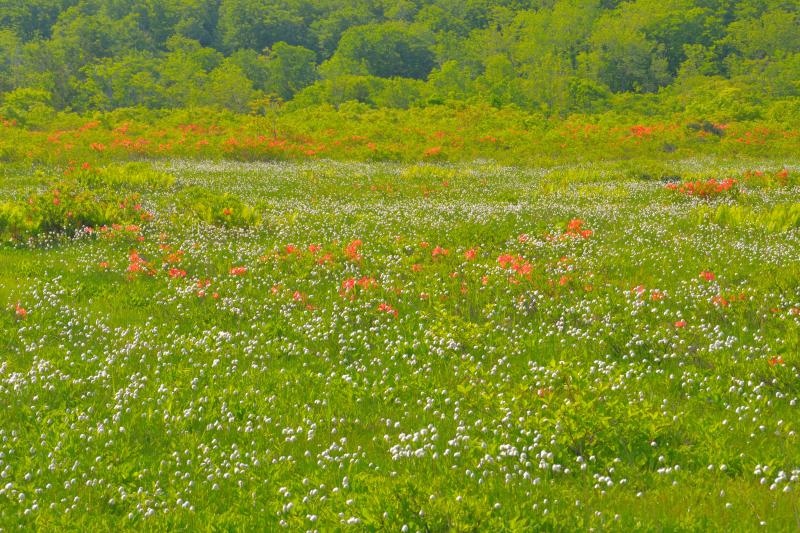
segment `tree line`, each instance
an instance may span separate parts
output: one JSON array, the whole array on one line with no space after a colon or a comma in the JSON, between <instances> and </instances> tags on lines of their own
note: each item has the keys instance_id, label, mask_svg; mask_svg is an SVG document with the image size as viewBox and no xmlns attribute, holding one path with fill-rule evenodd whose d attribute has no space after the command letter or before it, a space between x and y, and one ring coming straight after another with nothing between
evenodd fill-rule
<instances>
[{"instance_id":1,"label":"tree line","mask_svg":"<svg viewBox=\"0 0 800 533\"><path fill-rule=\"evenodd\" d=\"M769 113L800 119L800 0L131 0L0 0L0 114L8 117L52 110L89 111L131 107L164 108L215 106L246 113L265 98L297 107L357 101L369 106L398 108L473 101L533 110L546 116L601 112L617 108L651 110L696 108L697 114L746 119Z\"/></svg>"}]
</instances>

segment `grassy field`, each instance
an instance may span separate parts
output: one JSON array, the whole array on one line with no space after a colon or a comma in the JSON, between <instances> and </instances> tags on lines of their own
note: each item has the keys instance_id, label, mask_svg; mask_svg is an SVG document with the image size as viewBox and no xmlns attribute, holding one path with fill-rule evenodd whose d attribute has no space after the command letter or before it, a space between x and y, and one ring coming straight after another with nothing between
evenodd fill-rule
<instances>
[{"instance_id":1,"label":"grassy field","mask_svg":"<svg viewBox=\"0 0 800 533\"><path fill-rule=\"evenodd\" d=\"M518 169L478 163L449 166L316 162L294 163L164 162L68 169L11 164L0 169L0 376L0 528L10 530L211 530L528 531L532 530L795 531L800 525L800 199L800 166L791 161L676 160L654 175L633 162Z\"/></svg>"}]
</instances>

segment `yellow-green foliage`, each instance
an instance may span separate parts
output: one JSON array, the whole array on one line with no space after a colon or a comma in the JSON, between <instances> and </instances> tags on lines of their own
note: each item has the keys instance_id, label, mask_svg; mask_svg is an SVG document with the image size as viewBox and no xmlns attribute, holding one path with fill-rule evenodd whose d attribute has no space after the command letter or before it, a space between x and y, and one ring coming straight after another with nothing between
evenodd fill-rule
<instances>
[{"instance_id":1,"label":"yellow-green foliage","mask_svg":"<svg viewBox=\"0 0 800 533\"><path fill-rule=\"evenodd\" d=\"M36 221L30 216L28 211L23 204L9 202L5 202L0 205L0 235L7 236L15 236L29 233L37 226Z\"/></svg>"},{"instance_id":2,"label":"yellow-green foliage","mask_svg":"<svg viewBox=\"0 0 800 533\"><path fill-rule=\"evenodd\" d=\"M178 193L177 204L180 209L197 219L207 223L219 226L233 226L237 227L254 226L260 222L260 218L255 210L236 197L228 193L217 194L197 187L189 187Z\"/></svg>"},{"instance_id":3,"label":"yellow-green foliage","mask_svg":"<svg viewBox=\"0 0 800 533\"><path fill-rule=\"evenodd\" d=\"M0 237L17 240L43 233L63 233L89 227L93 228L115 224L134 225L150 219L151 215L142 208L140 195L136 193L124 193L111 190L87 189L75 179L70 178L51 183L48 190L34 193L23 200L10 201L0 204Z\"/></svg>"},{"instance_id":4,"label":"yellow-green foliage","mask_svg":"<svg viewBox=\"0 0 800 533\"><path fill-rule=\"evenodd\" d=\"M137 190L167 190L174 184L174 176L156 170L148 163L127 163L125 164L114 164L102 167L83 170L75 174L78 181L90 188L101 188L106 187L116 190L124 189Z\"/></svg>"},{"instance_id":5,"label":"yellow-green foliage","mask_svg":"<svg viewBox=\"0 0 800 533\"><path fill-rule=\"evenodd\" d=\"M722 225L739 227L749 225L754 225L771 232L781 232L800 227L800 202L790 204L779 204L766 211L758 211L749 206L731 205L721 205L715 208L704 206L698 209L698 217L700 221L711 222Z\"/></svg>"},{"instance_id":6,"label":"yellow-green foliage","mask_svg":"<svg viewBox=\"0 0 800 533\"><path fill-rule=\"evenodd\" d=\"M456 169L439 166L429 165L413 165L405 168L400 174L400 178L405 180L422 182L431 181L445 181L454 179L459 175Z\"/></svg>"}]
</instances>

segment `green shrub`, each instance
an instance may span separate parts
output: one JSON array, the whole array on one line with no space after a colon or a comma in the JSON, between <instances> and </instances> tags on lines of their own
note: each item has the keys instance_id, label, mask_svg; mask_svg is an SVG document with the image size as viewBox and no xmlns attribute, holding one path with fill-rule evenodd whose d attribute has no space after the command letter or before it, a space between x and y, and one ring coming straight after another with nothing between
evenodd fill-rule
<instances>
[{"instance_id":1,"label":"green shrub","mask_svg":"<svg viewBox=\"0 0 800 533\"><path fill-rule=\"evenodd\" d=\"M197 187L188 187L180 192L177 197L177 206L180 214L185 214L210 224L229 227L244 227L258 225L260 218L254 209L244 203L238 198L228 193L220 194Z\"/></svg>"}]
</instances>

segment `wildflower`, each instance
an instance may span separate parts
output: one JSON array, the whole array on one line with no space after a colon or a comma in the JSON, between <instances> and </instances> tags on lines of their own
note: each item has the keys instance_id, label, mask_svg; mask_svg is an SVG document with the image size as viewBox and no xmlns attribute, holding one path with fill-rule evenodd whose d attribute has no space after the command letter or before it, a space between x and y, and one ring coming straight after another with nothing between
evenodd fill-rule
<instances>
[{"instance_id":1,"label":"wildflower","mask_svg":"<svg viewBox=\"0 0 800 533\"><path fill-rule=\"evenodd\" d=\"M230 216L233 214L233 210L231 208L227 208L227 207L223 209L223 215L226 216Z\"/></svg>"},{"instance_id":2,"label":"wildflower","mask_svg":"<svg viewBox=\"0 0 800 533\"><path fill-rule=\"evenodd\" d=\"M136 250L132 250L129 253L129 265L126 271L133 273L143 272L147 271L147 263L139 254Z\"/></svg>"},{"instance_id":3,"label":"wildflower","mask_svg":"<svg viewBox=\"0 0 800 533\"><path fill-rule=\"evenodd\" d=\"M169 277L173 279L184 278L186 275L186 271L174 267L169 269L168 273Z\"/></svg>"},{"instance_id":4,"label":"wildflower","mask_svg":"<svg viewBox=\"0 0 800 533\"><path fill-rule=\"evenodd\" d=\"M679 320L674 323L674 327L678 328L682 328L686 326L687 324L688 323L684 320Z\"/></svg>"},{"instance_id":5,"label":"wildflower","mask_svg":"<svg viewBox=\"0 0 800 533\"><path fill-rule=\"evenodd\" d=\"M506 269L508 265L514 261L514 257L512 255L508 254L501 254L498 258L497 260L501 267Z\"/></svg>"},{"instance_id":6,"label":"wildflower","mask_svg":"<svg viewBox=\"0 0 800 533\"><path fill-rule=\"evenodd\" d=\"M109 267L109 262L107 261L101 261L98 263L98 267L102 269L108 269Z\"/></svg>"},{"instance_id":7,"label":"wildflower","mask_svg":"<svg viewBox=\"0 0 800 533\"><path fill-rule=\"evenodd\" d=\"M376 286L377 284L374 278L364 276L358 280L357 284L363 289L365 289Z\"/></svg>"},{"instance_id":8,"label":"wildflower","mask_svg":"<svg viewBox=\"0 0 800 533\"><path fill-rule=\"evenodd\" d=\"M27 316L28 312L25 308L21 307L18 302L15 306L15 315L21 318L25 318Z\"/></svg>"},{"instance_id":9,"label":"wildflower","mask_svg":"<svg viewBox=\"0 0 800 533\"><path fill-rule=\"evenodd\" d=\"M242 266L235 266L237 267L232 267L229 272L231 275L238 276L244 275L248 270L246 267Z\"/></svg>"},{"instance_id":10,"label":"wildflower","mask_svg":"<svg viewBox=\"0 0 800 533\"><path fill-rule=\"evenodd\" d=\"M464 252L464 258L469 261L471 261L475 259L477 254L477 252L474 248L470 248L470 249Z\"/></svg>"},{"instance_id":11,"label":"wildflower","mask_svg":"<svg viewBox=\"0 0 800 533\"><path fill-rule=\"evenodd\" d=\"M512 269L516 271L519 275L529 275L532 271L532 266L529 262L525 261L518 257L516 262L512 265Z\"/></svg>"},{"instance_id":12,"label":"wildflower","mask_svg":"<svg viewBox=\"0 0 800 533\"><path fill-rule=\"evenodd\" d=\"M433 257L448 255L450 251L439 246L437 246L433 249L432 253L432 257Z\"/></svg>"},{"instance_id":13,"label":"wildflower","mask_svg":"<svg viewBox=\"0 0 800 533\"><path fill-rule=\"evenodd\" d=\"M576 218L569 221L567 225L567 231L571 233L576 233L580 231L585 221Z\"/></svg>"},{"instance_id":14,"label":"wildflower","mask_svg":"<svg viewBox=\"0 0 800 533\"><path fill-rule=\"evenodd\" d=\"M770 366L783 365L784 365L784 361L782 357L783 356L772 356L768 361Z\"/></svg>"},{"instance_id":15,"label":"wildflower","mask_svg":"<svg viewBox=\"0 0 800 533\"><path fill-rule=\"evenodd\" d=\"M390 306L389 304L385 303L381 303L378 307L378 311L384 312L388 314L392 314L396 317L398 317L398 311Z\"/></svg>"},{"instance_id":16,"label":"wildflower","mask_svg":"<svg viewBox=\"0 0 800 533\"><path fill-rule=\"evenodd\" d=\"M660 301L664 299L664 293L660 291L656 290L654 290L651 294L651 300L654 301Z\"/></svg>"},{"instance_id":17,"label":"wildflower","mask_svg":"<svg viewBox=\"0 0 800 533\"><path fill-rule=\"evenodd\" d=\"M700 273L700 277L706 281L713 281L717 278L716 277L714 273L710 271L704 271Z\"/></svg>"},{"instance_id":18,"label":"wildflower","mask_svg":"<svg viewBox=\"0 0 800 533\"><path fill-rule=\"evenodd\" d=\"M726 307L729 305L729 301L721 295L717 295L713 297L712 296L711 302L716 305L720 307Z\"/></svg>"},{"instance_id":19,"label":"wildflower","mask_svg":"<svg viewBox=\"0 0 800 533\"><path fill-rule=\"evenodd\" d=\"M345 250L345 254L350 260L355 261L359 261L363 257L359 254L359 250L363 243L359 238L350 242L347 246Z\"/></svg>"}]
</instances>

